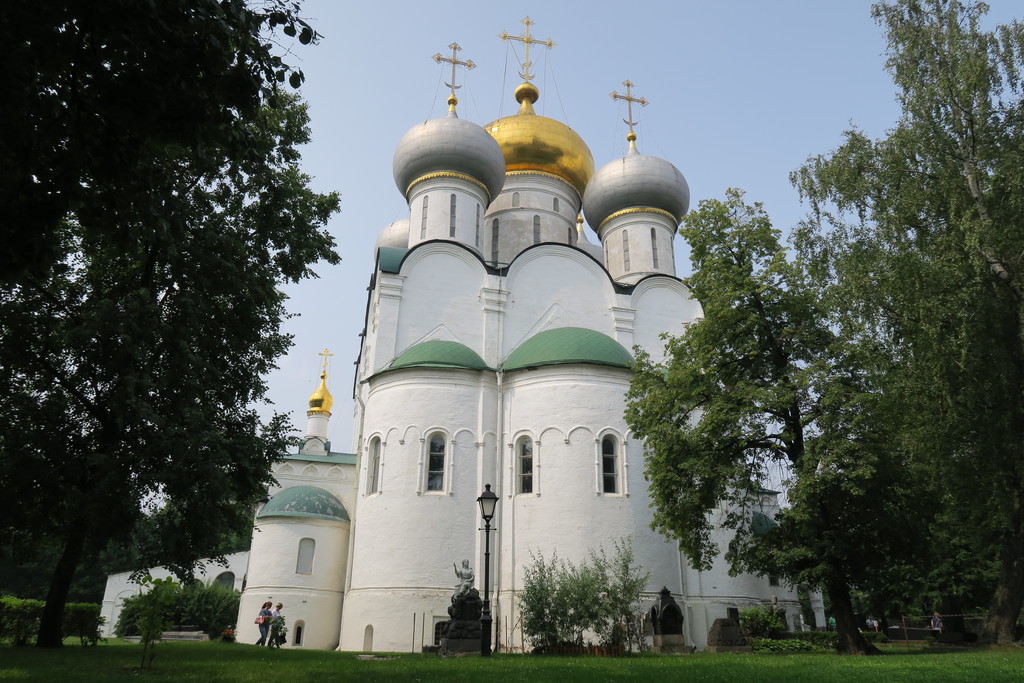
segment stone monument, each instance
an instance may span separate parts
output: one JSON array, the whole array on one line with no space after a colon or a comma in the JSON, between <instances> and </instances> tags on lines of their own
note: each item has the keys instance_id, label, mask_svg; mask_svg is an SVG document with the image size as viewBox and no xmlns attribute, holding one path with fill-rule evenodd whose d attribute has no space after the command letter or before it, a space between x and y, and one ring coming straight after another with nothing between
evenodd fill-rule
<instances>
[{"instance_id":1,"label":"stone monument","mask_svg":"<svg viewBox=\"0 0 1024 683\"><path fill-rule=\"evenodd\" d=\"M652 608L650 614L653 631L653 650L658 653L665 654L691 654L695 648L686 644L683 634L683 623L684 619L681 609L675 601L667 587L663 587L658 600Z\"/></svg>"},{"instance_id":2,"label":"stone monument","mask_svg":"<svg viewBox=\"0 0 1024 683\"><path fill-rule=\"evenodd\" d=\"M440 656L479 656L481 648L481 622L482 602L478 590L472 587L475 575L467 560L463 560L461 568L455 566L455 574L460 579L453 593L448 611L450 620L439 650Z\"/></svg>"},{"instance_id":3,"label":"stone monument","mask_svg":"<svg viewBox=\"0 0 1024 683\"><path fill-rule=\"evenodd\" d=\"M728 618L718 618L713 623L708 636L707 652L729 652L752 653L752 648L743 634L737 620Z\"/></svg>"}]
</instances>

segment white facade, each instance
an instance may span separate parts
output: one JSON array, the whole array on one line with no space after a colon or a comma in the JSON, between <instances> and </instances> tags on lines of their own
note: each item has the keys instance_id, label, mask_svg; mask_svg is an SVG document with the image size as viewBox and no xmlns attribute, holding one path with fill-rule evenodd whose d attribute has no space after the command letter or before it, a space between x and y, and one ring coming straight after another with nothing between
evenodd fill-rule
<instances>
[{"instance_id":1,"label":"white facade","mask_svg":"<svg viewBox=\"0 0 1024 683\"><path fill-rule=\"evenodd\" d=\"M516 90L520 113L481 127L456 119L454 96L448 117L417 125L398 143L394 180L409 202L410 216L386 227L377 242L356 380L354 454L333 453L326 438L331 399L324 382L311 399L307 440L299 454L286 457L274 470L280 486L257 517L239 619L239 640L257 640L253 619L263 601L283 602L291 630L288 646L412 652L435 643L435 629L446 615L456 577L452 565L469 558L483 592L484 550L477 498L488 483L501 499L491 533L491 581L497 645L524 648L516 600L525 567L539 553L580 563L594 550L624 539L631 543L638 563L650 576L645 596L647 610L665 585L683 609L685 638L700 650L713 622L734 609L776 601L792 620L800 611L795 590L749 575L731 577L721 559L709 573L691 570L674 545L651 530L651 501L644 476L644 445L632 438L623 416L633 346L663 358L662 332L677 335L703 314L675 273L672 241L690 198L684 177L671 163L631 151L595 174L589 149L567 126L532 113L537 89L525 83ZM591 244L576 223L582 208L602 243Z\"/></svg>"}]
</instances>

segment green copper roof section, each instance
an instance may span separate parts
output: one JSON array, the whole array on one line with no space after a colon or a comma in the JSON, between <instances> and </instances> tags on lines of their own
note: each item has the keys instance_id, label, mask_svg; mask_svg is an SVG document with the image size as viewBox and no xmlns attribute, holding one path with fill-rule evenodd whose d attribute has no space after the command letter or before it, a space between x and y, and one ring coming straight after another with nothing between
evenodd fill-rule
<instances>
[{"instance_id":1,"label":"green copper roof section","mask_svg":"<svg viewBox=\"0 0 1024 683\"><path fill-rule=\"evenodd\" d=\"M350 521L350 517L341 502L332 494L320 488L312 486L296 486L284 489L273 496L263 507L257 515L258 519L270 517L292 517L317 518L338 521Z\"/></svg>"},{"instance_id":2,"label":"green copper roof section","mask_svg":"<svg viewBox=\"0 0 1024 683\"><path fill-rule=\"evenodd\" d=\"M384 272L394 273L398 273L402 260L409 250L405 249L389 247L382 247L378 249L378 261L379 269Z\"/></svg>"},{"instance_id":3,"label":"green copper roof section","mask_svg":"<svg viewBox=\"0 0 1024 683\"><path fill-rule=\"evenodd\" d=\"M780 526L777 522L764 513L755 511L752 515L751 528L755 536L762 537Z\"/></svg>"},{"instance_id":4,"label":"green copper roof section","mask_svg":"<svg viewBox=\"0 0 1024 683\"><path fill-rule=\"evenodd\" d=\"M356 464L356 455L352 454L336 452L332 452L326 455L298 454L291 454L282 456L281 460L287 460L314 463L345 464L353 465Z\"/></svg>"},{"instance_id":5,"label":"green copper roof section","mask_svg":"<svg viewBox=\"0 0 1024 683\"><path fill-rule=\"evenodd\" d=\"M568 327L546 330L539 333L524 342L509 354L502 366L502 371L507 371L539 366L559 364L582 363L629 368L634 359L624 347L613 339L597 331L582 328Z\"/></svg>"},{"instance_id":6,"label":"green copper roof section","mask_svg":"<svg viewBox=\"0 0 1024 683\"><path fill-rule=\"evenodd\" d=\"M490 369L477 353L464 345L457 342L434 340L417 344L405 350L388 366L387 370L393 370L401 368L416 367L462 368L476 370L485 370Z\"/></svg>"}]
</instances>

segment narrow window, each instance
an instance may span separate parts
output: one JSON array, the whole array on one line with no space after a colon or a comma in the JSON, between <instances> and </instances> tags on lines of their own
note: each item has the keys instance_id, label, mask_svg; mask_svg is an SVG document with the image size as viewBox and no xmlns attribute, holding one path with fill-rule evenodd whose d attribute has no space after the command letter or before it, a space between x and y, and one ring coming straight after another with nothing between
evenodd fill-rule
<instances>
[{"instance_id":1,"label":"narrow window","mask_svg":"<svg viewBox=\"0 0 1024 683\"><path fill-rule=\"evenodd\" d=\"M520 440L517 450L517 493L532 493L533 487L533 456L532 441L528 438L524 438Z\"/></svg>"},{"instance_id":2,"label":"narrow window","mask_svg":"<svg viewBox=\"0 0 1024 683\"><path fill-rule=\"evenodd\" d=\"M515 207L519 207L520 205L520 195L518 192L514 192L512 196L512 206Z\"/></svg>"},{"instance_id":3,"label":"narrow window","mask_svg":"<svg viewBox=\"0 0 1024 683\"><path fill-rule=\"evenodd\" d=\"M773 587L776 587L780 585L778 576L775 576L769 575L769 585Z\"/></svg>"},{"instance_id":4,"label":"narrow window","mask_svg":"<svg viewBox=\"0 0 1024 683\"><path fill-rule=\"evenodd\" d=\"M456 233L456 196L454 193L450 195L450 214L449 237L455 237Z\"/></svg>"},{"instance_id":5,"label":"narrow window","mask_svg":"<svg viewBox=\"0 0 1024 683\"><path fill-rule=\"evenodd\" d=\"M301 646L302 644L304 628L304 621L300 620L295 622L293 629L294 636L293 643L294 646Z\"/></svg>"},{"instance_id":6,"label":"narrow window","mask_svg":"<svg viewBox=\"0 0 1024 683\"><path fill-rule=\"evenodd\" d=\"M373 641L374 629L372 625L367 625L364 629L363 652L371 652L373 649Z\"/></svg>"},{"instance_id":7,"label":"narrow window","mask_svg":"<svg viewBox=\"0 0 1024 683\"><path fill-rule=\"evenodd\" d=\"M496 263L497 263L499 255L499 219L494 219L492 226L492 238L491 260Z\"/></svg>"},{"instance_id":8,"label":"narrow window","mask_svg":"<svg viewBox=\"0 0 1024 683\"><path fill-rule=\"evenodd\" d=\"M429 444L427 486L427 491L442 491L444 487L445 453L445 439L443 434L439 433L435 433L430 436Z\"/></svg>"},{"instance_id":9,"label":"narrow window","mask_svg":"<svg viewBox=\"0 0 1024 683\"><path fill-rule=\"evenodd\" d=\"M429 197L424 195L423 201L421 219L421 232L420 239L426 239L427 224L428 202Z\"/></svg>"},{"instance_id":10,"label":"narrow window","mask_svg":"<svg viewBox=\"0 0 1024 683\"><path fill-rule=\"evenodd\" d=\"M371 440L369 452L369 488L368 493L372 494L380 492L380 476L381 472L380 451L381 440L375 437Z\"/></svg>"},{"instance_id":11,"label":"narrow window","mask_svg":"<svg viewBox=\"0 0 1024 683\"><path fill-rule=\"evenodd\" d=\"M629 271L630 269L629 242L628 237L628 233L625 231L623 231L623 252L624 270Z\"/></svg>"},{"instance_id":12,"label":"narrow window","mask_svg":"<svg viewBox=\"0 0 1024 683\"><path fill-rule=\"evenodd\" d=\"M573 231L571 227L567 229L567 244L572 244L573 242Z\"/></svg>"},{"instance_id":13,"label":"narrow window","mask_svg":"<svg viewBox=\"0 0 1024 683\"><path fill-rule=\"evenodd\" d=\"M651 244L653 259L653 268L658 270L659 266L659 262L658 249L656 235L656 230L652 227L650 230Z\"/></svg>"},{"instance_id":14,"label":"narrow window","mask_svg":"<svg viewBox=\"0 0 1024 683\"><path fill-rule=\"evenodd\" d=\"M554 199L553 197L553 211L557 213L558 211L559 213L559 200L556 196Z\"/></svg>"},{"instance_id":15,"label":"narrow window","mask_svg":"<svg viewBox=\"0 0 1024 683\"><path fill-rule=\"evenodd\" d=\"M617 444L615 439L611 437L605 437L602 441L602 480L603 484L602 489L604 493L618 493L618 470L619 472L618 459Z\"/></svg>"},{"instance_id":16,"label":"narrow window","mask_svg":"<svg viewBox=\"0 0 1024 683\"><path fill-rule=\"evenodd\" d=\"M299 541L296 569L296 573L307 575L312 574L313 564L315 552L315 540L310 538L304 538Z\"/></svg>"},{"instance_id":17,"label":"narrow window","mask_svg":"<svg viewBox=\"0 0 1024 683\"><path fill-rule=\"evenodd\" d=\"M533 218L533 241L535 245L541 241L540 224L540 217L535 215Z\"/></svg>"},{"instance_id":18,"label":"narrow window","mask_svg":"<svg viewBox=\"0 0 1024 683\"><path fill-rule=\"evenodd\" d=\"M481 225L480 219L481 211L481 207L478 203L476 206L475 233L475 245L478 249L480 247Z\"/></svg>"}]
</instances>

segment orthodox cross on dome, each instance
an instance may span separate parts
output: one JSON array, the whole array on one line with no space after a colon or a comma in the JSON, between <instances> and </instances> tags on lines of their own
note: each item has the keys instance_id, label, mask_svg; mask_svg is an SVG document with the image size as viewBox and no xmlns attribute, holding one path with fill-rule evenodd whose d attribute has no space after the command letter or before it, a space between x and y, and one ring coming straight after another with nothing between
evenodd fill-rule
<instances>
[{"instance_id":1,"label":"orthodox cross on dome","mask_svg":"<svg viewBox=\"0 0 1024 683\"><path fill-rule=\"evenodd\" d=\"M464 66L467 70L475 68L475 63L471 60L462 61L457 58L457 53L462 48L454 42L448 46L452 53L451 57L446 57L438 53L432 57L438 63L446 62L452 64L452 74L450 83L445 83L451 90L451 96L455 97L455 90L463 86L456 85L456 66Z\"/></svg>"},{"instance_id":2,"label":"orthodox cross on dome","mask_svg":"<svg viewBox=\"0 0 1024 683\"><path fill-rule=\"evenodd\" d=\"M322 367L322 377L326 376L328 361L329 357L333 356L334 354L329 352L326 348L317 355L323 356Z\"/></svg>"},{"instance_id":3,"label":"orthodox cross on dome","mask_svg":"<svg viewBox=\"0 0 1024 683\"><path fill-rule=\"evenodd\" d=\"M635 141L636 136L633 130L633 126L638 125L638 122L632 120L633 116L632 111L632 104L635 102L644 107L649 103L644 97L634 97L632 94L633 83L627 79L623 83L626 88L626 94L622 95L614 91L609 96L614 100L622 100L626 101L628 110L627 119L622 119L629 127L629 133L627 137L631 144Z\"/></svg>"},{"instance_id":4,"label":"orthodox cross on dome","mask_svg":"<svg viewBox=\"0 0 1024 683\"><path fill-rule=\"evenodd\" d=\"M549 39L545 41L539 40L530 36L530 26L535 23L528 16L521 21L525 26L525 31L523 36L513 36L504 31L499 36L502 40L507 41L512 40L522 42L525 46L525 53L522 65L523 70L518 74L527 82L533 79L534 75L529 72L532 65L529 56L530 44L536 44L543 45L548 48L555 46L555 43Z\"/></svg>"}]
</instances>

